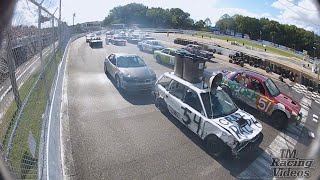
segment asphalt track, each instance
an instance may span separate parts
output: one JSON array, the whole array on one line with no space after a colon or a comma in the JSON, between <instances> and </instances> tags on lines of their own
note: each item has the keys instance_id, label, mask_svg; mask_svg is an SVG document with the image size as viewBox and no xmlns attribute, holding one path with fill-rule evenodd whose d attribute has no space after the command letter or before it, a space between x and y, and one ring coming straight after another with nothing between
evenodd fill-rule
<instances>
[{"instance_id":1,"label":"asphalt track","mask_svg":"<svg viewBox=\"0 0 320 180\"><path fill-rule=\"evenodd\" d=\"M132 94L119 93L112 81L104 74L103 63L106 56L111 53L122 52L137 54L143 58L147 64L155 71L158 76L167 71L172 71L172 68L156 63L152 55L138 50L136 45L128 44L124 46L104 45L104 48L93 49L85 42L85 38L76 39L71 45L67 67L68 71L68 103L70 139L75 170L74 178L79 179L231 179L238 178L251 179L272 178L270 167L271 157L278 157L281 149L292 148L296 149L300 158L306 158L314 142L308 136L308 131L317 132L318 125L313 119L313 115L319 115L319 104L312 100L304 93L304 89L296 85L291 88L282 83L276 82L280 89L293 97L299 102L304 103L304 109L307 115L304 119L301 126L290 125L287 131L281 132L271 126L267 117L260 114L255 110L239 103L239 107L254 115L263 125L264 140L256 152L245 156L238 160L214 159L205 152L204 142L172 116L163 114L155 107L151 96L144 92ZM232 70L241 67L228 63L222 57L218 59L212 59L217 62L208 64L208 70L228 69ZM319 175L319 151L317 151L314 168L311 172L313 179ZM159 37L162 40L170 44L172 39Z\"/></svg>"}]
</instances>

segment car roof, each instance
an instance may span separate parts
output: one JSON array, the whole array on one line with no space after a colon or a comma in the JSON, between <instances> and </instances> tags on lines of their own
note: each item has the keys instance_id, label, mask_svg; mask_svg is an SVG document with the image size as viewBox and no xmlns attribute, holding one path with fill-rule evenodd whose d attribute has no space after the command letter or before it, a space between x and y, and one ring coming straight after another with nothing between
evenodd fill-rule
<instances>
[{"instance_id":1,"label":"car roof","mask_svg":"<svg viewBox=\"0 0 320 180\"><path fill-rule=\"evenodd\" d=\"M130 56L139 56L135 54L123 53L111 53L113 54L117 57Z\"/></svg>"},{"instance_id":2,"label":"car roof","mask_svg":"<svg viewBox=\"0 0 320 180\"><path fill-rule=\"evenodd\" d=\"M264 81L268 79L267 77L263 75L252 71L246 70L240 70L237 72L241 73L245 73L256 78L261 80Z\"/></svg>"},{"instance_id":3,"label":"car roof","mask_svg":"<svg viewBox=\"0 0 320 180\"><path fill-rule=\"evenodd\" d=\"M210 91L207 88L205 89L202 88L202 82L198 83L194 83L194 84L187 81L173 74L175 73L172 72L168 72L164 73L164 75L174 80L175 80L191 89L198 93L205 93Z\"/></svg>"},{"instance_id":4,"label":"car roof","mask_svg":"<svg viewBox=\"0 0 320 180\"><path fill-rule=\"evenodd\" d=\"M176 51L176 49L172 48L165 48L163 49L167 49L171 51Z\"/></svg>"}]
</instances>

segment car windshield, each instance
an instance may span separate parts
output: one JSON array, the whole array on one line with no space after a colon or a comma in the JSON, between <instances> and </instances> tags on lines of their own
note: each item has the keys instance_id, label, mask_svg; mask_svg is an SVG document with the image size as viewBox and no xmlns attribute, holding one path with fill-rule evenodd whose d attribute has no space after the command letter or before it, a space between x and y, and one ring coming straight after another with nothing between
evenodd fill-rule
<instances>
[{"instance_id":1,"label":"car windshield","mask_svg":"<svg viewBox=\"0 0 320 180\"><path fill-rule=\"evenodd\" d=\"M267 79L265 82L265 84L271 96L274 97L278 96L280 94L280 90L278 88L271 79Z\"/></svg>"},{"instance_id":2,"label":"car windshield","mask_svg":"<svg viewBox=\"0 0 320 180\"><path fill-rule=\"evenodd\" d=\"M162 46L162 44L160 42L156 41L152 41L151 44L157 46Z\"/></svg>"},{"instance_id":3,"label":"car windshield","mask_svg":"<svg viewBox=\"0 0 320 180\"><path fill-rule=\"evenodd\" d=\"M145 62L138 56L122 56L117 58L117 66L123 68L140 67L142 67L146 66Z\"/></svg>"},{"instance_id":4,"label":"car windshield","mask_svg":"<svg viewBox=\"0 0 320 180\"><path fill-rule=\"evenodd\" d=\"M202 93L200 94L207 114L208 118L217 118L229 115L237 111L239 109L238 108L227 94L222 90L218 90L215 94L210 93L212 92Z\"/></svg>"}]
</instances>

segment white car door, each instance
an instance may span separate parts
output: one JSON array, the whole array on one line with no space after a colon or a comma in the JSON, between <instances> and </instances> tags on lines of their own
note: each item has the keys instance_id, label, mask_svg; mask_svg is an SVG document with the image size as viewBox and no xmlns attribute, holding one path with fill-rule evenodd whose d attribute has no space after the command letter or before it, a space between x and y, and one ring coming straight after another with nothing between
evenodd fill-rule
<instances>
[{"instance_id":1,"label":"white car door","mask_svg":"<svg viewBox=\"0 0 320 180\"><path fill-rule=\"evenodd\" d=\"M183 99L183 102L180 108L181 108L181 114L182 114L181 118L181 122L185 124L188 128L201 137L203 133L203 128L205 116L203 107L200 101L199 95L194 91L190 89L187 89L185 95Z\"/></svg>"}]
</instances>

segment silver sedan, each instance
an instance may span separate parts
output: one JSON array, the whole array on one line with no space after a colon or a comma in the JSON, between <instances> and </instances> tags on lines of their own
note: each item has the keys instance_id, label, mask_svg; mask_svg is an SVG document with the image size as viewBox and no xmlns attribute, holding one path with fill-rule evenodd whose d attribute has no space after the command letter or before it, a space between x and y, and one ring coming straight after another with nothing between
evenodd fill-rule
<instances>
[{"instance_id":1,"label":"silver sedan","mask_svg":"<svg viewBox=\"0 0 320 180\"><path fill-rule=\"evenodd\" d=\"M115 84L118 90L134 91L145 90L151 90L154 86L156 79L156 75L152 69L148 67L142 59L138 56L134 54L115 53L106 57L104 63L104 70L106 74L111 78L115 80Z\"/></svg>"}]
</instances>

